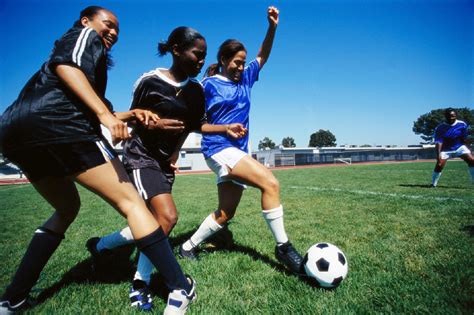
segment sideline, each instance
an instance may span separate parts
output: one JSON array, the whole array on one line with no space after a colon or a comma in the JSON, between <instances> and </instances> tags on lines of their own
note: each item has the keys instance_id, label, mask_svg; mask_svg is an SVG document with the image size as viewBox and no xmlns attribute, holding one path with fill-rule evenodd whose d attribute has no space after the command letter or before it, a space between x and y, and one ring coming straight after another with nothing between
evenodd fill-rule
<instances>
[{"instance_id":1,"label":"sideline","mask_svg":"<svg viewBox=\"0 0 474 315\"><path fill-rule=\"evenodd\" d=\"M287 188L294 189L300 189L317 191L330 192L337 192L364 195L380 196L397 198L408 199L425 200L448 201L460 201L458 202L474 201L474 198L468 198L446 197L439 197L423 195L412 195L393 193L377 192L373 191L357 190L353 190L337 188L327 188L312 186L290 186Z\"/></svg>"},{"instance_id":2,"label":"sideline","mask_svg":"<svg viewBox=\"0 0 474 315\"><path fill-rule=\"evenodd\" d=\"M323 167L349 167L361 165L367 165L390 164L412 163L425 162L430 162L434 163L436 161L433 159L428 159L424 160L397 161L380 161L364 162L360 162L354 163L350 165L329 163L323 164L304 165L294 166L271 167L267 169L272 171L276 171L294 169L322 168ZM29 182L27 178L21 178L11 179L5 178L0 180L0 186L9 185L28 184ZM176 176L186 176L198 174L209 174L214 173L210 170L202 170L200 171L192 171L176 172Z\"/></svg>"}]
</instances>

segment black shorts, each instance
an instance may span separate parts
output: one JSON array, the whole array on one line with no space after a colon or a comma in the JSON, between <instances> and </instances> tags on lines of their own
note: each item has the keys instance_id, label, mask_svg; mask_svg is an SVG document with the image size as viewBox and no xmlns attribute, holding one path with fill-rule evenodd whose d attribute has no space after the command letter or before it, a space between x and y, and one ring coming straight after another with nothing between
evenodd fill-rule
<instances>
[{"instance_id":1,"label":"black shorts","mask_svg":"<svg viewBox=\"0 0 474 315\"><path fill-rule=\"evenodd\" d=\"M129 177L144 200L148 200L157 195L165 193L171 193L175 177L175 173L170 167L154 168L147 167L147 168L128 170L127 169Z\"/></svg>"},{"instance_id":2,"label":"black shorts","mask_svg":"<svg viewBox=\"0 0 474 315\"><path fill-rule=\"evenodd\" d=\"M117 153L106 140L102 141L93 141L73 143L57 144L46 145L18 150L11 152L3 152L8 159L19 167L32 182L48 177L64 177L82 172L94 167L101 165L117 157Z\"/></svg>"}]
</instances>

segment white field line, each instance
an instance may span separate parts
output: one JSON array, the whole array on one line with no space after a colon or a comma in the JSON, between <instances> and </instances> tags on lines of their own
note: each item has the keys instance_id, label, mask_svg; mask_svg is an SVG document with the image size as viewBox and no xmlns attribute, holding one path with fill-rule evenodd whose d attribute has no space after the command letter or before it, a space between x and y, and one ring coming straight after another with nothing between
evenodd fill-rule
<instances>
[{"instance_id":1,"label":"white field line","mask_svg":"<svg viewBox=\"0 0 474 315\"><path fill-rule=\"evenodd\" d=\"M473 198L467 198L445 197L437 197L421 195L412 195L393 193L388 193L371 191L361 190L352 190L336 188L326 188L310 186L291 186L288 188L295 189L301 189L318 191L335 192L349 193L362 195L383 196L388 197L408 199L425 200L448 201L458 201L462 202L469 201L473 201Z\"/></svg>"}]
</instances>

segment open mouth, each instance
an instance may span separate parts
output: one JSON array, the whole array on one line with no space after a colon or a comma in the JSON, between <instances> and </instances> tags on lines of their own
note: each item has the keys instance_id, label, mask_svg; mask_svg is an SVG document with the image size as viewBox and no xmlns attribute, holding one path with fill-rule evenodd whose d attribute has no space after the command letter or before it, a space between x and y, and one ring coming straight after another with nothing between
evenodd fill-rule
<instances>
[{"instance_id":1,"label":"open mouth","mask_svg":"<svg viewBox=\"0 0 474 315\"><path fill-rule=\"evenodd\" d=\"M115 39L109 36L104 36L103 38L105 46L108 48L111 48L114 44L116 41Z\"/></svg>"}]
</instances>

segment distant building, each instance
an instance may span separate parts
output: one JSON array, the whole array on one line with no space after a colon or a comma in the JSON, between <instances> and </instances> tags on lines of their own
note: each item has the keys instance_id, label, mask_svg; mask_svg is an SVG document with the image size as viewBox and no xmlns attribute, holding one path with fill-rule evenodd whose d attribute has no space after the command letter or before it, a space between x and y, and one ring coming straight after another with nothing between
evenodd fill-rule
<instances>
[{"instance_id":1,"label":"distant building","mask_svg":"<svg viewBox=\"0 0 474 315\"><path fill-rule=\"evenodd\" d=\"M269 167L291 166L304 165L334 163L350 163L380 161L405 161L425 159L433 159L436 157L434 145L413 145L405 147L395 147L391 146L387 147L380 146L372 147L360 147L346 146L342 147L302 148L282 148L253 152L252 156L261 163Z\"/></svg>"}]
</instances>

